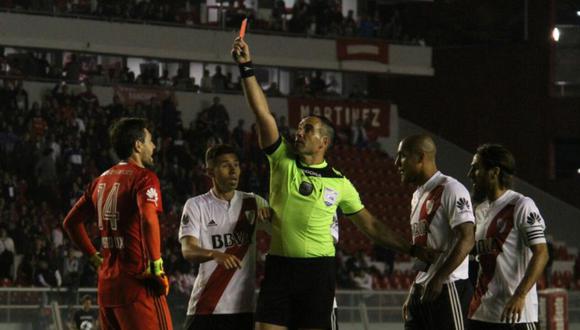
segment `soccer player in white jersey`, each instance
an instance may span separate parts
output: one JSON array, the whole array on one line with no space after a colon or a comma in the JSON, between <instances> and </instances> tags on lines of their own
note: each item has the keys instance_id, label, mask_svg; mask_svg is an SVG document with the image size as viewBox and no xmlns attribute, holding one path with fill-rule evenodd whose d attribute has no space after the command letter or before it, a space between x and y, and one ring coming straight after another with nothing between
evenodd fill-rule
<instances>
[{"instance_id":1,"label":"soccer player in white jersey","mask_svg":"<svg viewBox=\"0 0 580 330\"><path fill-rule=\"evenodd\" d=\"M433 330L466 329L467 309L473 293L473 288L468 278L468 255L474 244L474 217L470 202L469 192L460 182L439 172L436 165L436 147L431 137L424 135L414 135L404 139L399 145L395 164L399 171L403 182L418 186L412 197L410 221L414 246L430 247L442 252L432 264L417 263L417 275L408 297L403 306L403 316L406 330L428 329Z\"/></svg>"},{"instance_id":2,"label":"soccer player in white jersey","mask_svg":"<svg viewBox=\"0 0 580 330\"><path fill-rule=\"evenodd\" d=\"M240 175L239 159L233 147L226 145L218 145L209 149L206 154L207 173L212 179L213 186L209 192L189 199L184 206L179 233L183 256L186 260L200 264L199 272L196 278L188 306L185 329L206 330L249 330L254 328L255 260L256 256L255 233L257 225L270 218L270 212L266 201L257 195L236 190Z\"/></svg>"},{"instance_id":3,"label":"soccer player in white jersey","mask_svg":"<svg viewBox=\"0 0 580 330\"><path fill-rule=\"evenodd\" d=\"M476 208L476 253L480 266L475 293L469 308L470 329L498 330L503 329L536 329L538 320L538 299L535 284L542 274L548 259L548 251L545 236L545 223L533 200L510 189L515 171L515 161L511 152L501 145L486 144L479 147L473 158L468 176L472 181L475 196L482 196L485 200Z\"/></svg>"}]
</instances>

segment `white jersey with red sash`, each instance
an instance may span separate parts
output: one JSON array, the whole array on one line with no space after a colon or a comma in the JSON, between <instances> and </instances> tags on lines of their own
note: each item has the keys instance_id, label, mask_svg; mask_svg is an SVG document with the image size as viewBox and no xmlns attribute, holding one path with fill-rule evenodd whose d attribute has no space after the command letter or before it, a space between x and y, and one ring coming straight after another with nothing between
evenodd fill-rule
<instances>
[{"instance_id":1,"label":"white jersey with red sash","mask_svg":"<svg viewBox=\"0 0 580 330\"><path fill-rule=\"evenodd\" d=\"M416 266L419 270L414 283L425 285L433 276L436 271L447 258L453 247L456 239L453 228L463 223L475 221L471 206L469 193L463 185L453 178L437 172L423 185L417 188L413 195L411 209L411 224L413 243L420 246L426 246L433 249L443 251L436 261L427 267L418 261ZM468 278L468 257L448 276L446 283Z\"/></svg>"},{"instance_id":2,"label":"white jersey with red sash","mask_svg":"<svg viewBox=\"0 0 580 330\"><path fill-rule=\"evenodd\" d=\"M201 263L199 269L190 298L187 315L229 314L254 312L255 270L256 247L255 240L256 219L258 208L266 207L267 203L264 199L254 194L237 191L230 202L217 198L211 190L207 193L189 199L184 206L179 233L179 240L186 236L192 236L198 239L201 248L219 251L234 255L242 261L242 269L227 270L213 261Z\"/></svg>"},{"instance_id":3,"label":"white jersey with red sash","mask_svg":"<svg viewBox=\"0 0 580 330\"><path fill-rule=\"evenodd\" d=\"M469 318L485 322L500 323L501 315L506 303L511 297L524 276L532 255L530 246L545 243L545 224L536 205L531 199L509 189L502 196L492 203L485 201L476 208L476 246L477 256L480 266L475 293L470 305ZM535 284L527 294L520 322L529 323L538 321L538 300Z\"/></svg>"}]
</instances>

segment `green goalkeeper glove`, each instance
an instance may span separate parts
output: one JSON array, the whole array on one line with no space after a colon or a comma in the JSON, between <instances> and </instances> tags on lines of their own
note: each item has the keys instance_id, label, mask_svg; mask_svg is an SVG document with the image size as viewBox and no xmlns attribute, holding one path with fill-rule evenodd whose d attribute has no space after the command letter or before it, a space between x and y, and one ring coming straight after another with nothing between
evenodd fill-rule
<instances>
[{"instance_id":1,"label":"green goalkeeper glove","mask_svg":"<svg viewBox=\"0 0 580 330\"><path fill-rule=\"evenodd\" d=\"M169 282L163 268L163 261L161 257L157 260L153 261L149 261L148 265L142 275L143 278L153 280L156 292L160 295L168 295L169 291Z\"/></svg>"},{"instance_id":2,"label":"green goalkeeper glove","mask_svg":"<svg viewBox=\"0 0 580 330\"><path fill-rule=\"evenodd\" d=\"M103 262L103 258L99 252L96 252L96 253L89 257L89 262L96 271L97 271Z\"/></svg>"}]
</instances>

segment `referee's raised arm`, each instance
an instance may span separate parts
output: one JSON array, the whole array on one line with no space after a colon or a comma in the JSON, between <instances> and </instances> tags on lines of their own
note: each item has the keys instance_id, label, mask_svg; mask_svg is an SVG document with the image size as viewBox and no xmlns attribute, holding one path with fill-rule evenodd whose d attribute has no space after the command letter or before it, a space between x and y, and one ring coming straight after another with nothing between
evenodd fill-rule
<instances>
[{"instance_id":1,"label":"referee's raised arm","mask_svg":"<svg viewBox=\"0 0 580 330\"><path fill-rule=\"evenodd\" d=\"M244 94L249 105L255 115L258 126L259 144L262 149L273 145L279 138L279 133L275 119L271 113L265 96L255 76L251 60L249 47L242 38L237 37L234 42L231 53L234 59L239 66Z\"/></svg>"}]
</instances>

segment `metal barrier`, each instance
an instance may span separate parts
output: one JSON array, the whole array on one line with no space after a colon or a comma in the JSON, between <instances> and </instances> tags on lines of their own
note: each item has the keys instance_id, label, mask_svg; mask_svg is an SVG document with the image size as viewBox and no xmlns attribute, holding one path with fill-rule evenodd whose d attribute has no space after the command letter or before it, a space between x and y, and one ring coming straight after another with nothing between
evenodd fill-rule
<instances>
[{"instance_id":1,"label":"metal barrier","mask_svg":"<svg viewBox=\"0 0 580 330\"><path fill-rule=\"evenodd\" d=\"M34 329L57 329L57 323L65 324L70 318L73 312L81 308L79 300L83 295L88 294L94 297L93 308L98 308L96 304L96 288L80 288L76 290L71 290L67 288L0 287L0 324L7 323L29 324ZM336 296L339 308L338 319L340 323L361 324L363 329L369 329L369 325L381 323L397 323L402 322L401 307L407 295L407 291L380 291L338 290ZM184 321L189 297L173 291L168 297L168 303L170 307L173 320L176 328ZM570 323L580 324L580 291L568 291L568 318ZM59 309L61 313L53 313L53 309ZM61 317L62 321L58 320L56 316Z\"/></svg>"}]
</instances>

